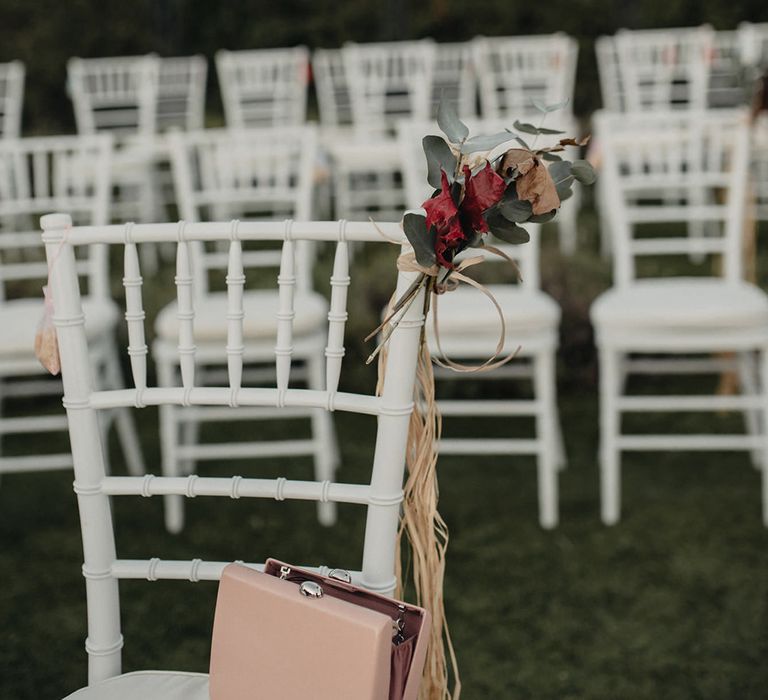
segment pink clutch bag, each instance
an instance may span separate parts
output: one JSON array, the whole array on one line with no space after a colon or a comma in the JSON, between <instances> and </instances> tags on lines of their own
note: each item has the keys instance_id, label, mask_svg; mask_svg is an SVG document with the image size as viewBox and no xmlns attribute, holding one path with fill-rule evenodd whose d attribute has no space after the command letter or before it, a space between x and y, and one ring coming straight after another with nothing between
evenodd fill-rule
<instances>
[{"instance_id":1,"label":"pink clutch bag","mask_svg":"<svg viewBox=\"0 0 768 700\"><path fill-rule=\"evenodd\" d=\"M302 700L416 700L425 661L429 615L426 610L391 599L352 585L346 572L337 569L326 577L269 559L263 573L238 564L230 564L224 570L219 587L214 623L210 667L210 700L249 700L256 697Z\"/></svg>"}]
</instances>

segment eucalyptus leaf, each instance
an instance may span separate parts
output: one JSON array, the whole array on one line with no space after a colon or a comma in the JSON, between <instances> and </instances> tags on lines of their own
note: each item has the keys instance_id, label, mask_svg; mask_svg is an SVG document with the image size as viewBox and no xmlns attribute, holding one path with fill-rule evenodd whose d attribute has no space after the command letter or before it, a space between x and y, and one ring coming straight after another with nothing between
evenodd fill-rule
<instances>
[{"instance_id":1,"label":"eucalyptus leaf","mask_svg":"<svg viewBox=\"0 0 768 700\"><path fill-rule=\"evenodd\" d=\"M531 223L535 223L542 224L547 223L553 219L556 215L556 210L554 210L543 214L531 216L529 220Z\"/></svg>"},{"instance_id":2,"label":"eucalyptus leaf","mask_svg":"<svg viewBox=\"0 0 768 700\"><path fill-rule=\"evenodd\" d=\"M564 108L569 104L570 100L568 99L552 105L546 105L538 100L532 98L532 103L540 112L545 113L549 113L557 111Z\"/></svg>"},{"instance_id":3,"label":"eucalyptus leaf","mask_svg":"<svg viewBox=\"0 0 768 700\"><path fill-rule=\"evenodd\" d=\"M550 135L560 135L565 133L564 131L560 130L553 129L541 127L537 127L539 134Z\"/></svg>"},{"instance_id":4,"label":"eucalyptus leaf","mask_svg":"<svg viewBox=\"0 0 768 700\"><path fill-rule=\"evenodd\" d=\"M519 120L516 120L513 125L514 129L520 132L538 135L539 131L537 127L529 123L520 122Z\"/></svg>"},{"instance_id":5,"label":"eucalyptus leaf","mask_svg":"<svg viewBox=\"0 0 768 700\"><path fill-rule=\"evenodd\" d=\"M528 242L530 237L527 231L514 223L507 220L497 209L493 209L485 216L490 230L493 235L503 241L512 244L522 244Z\"/></svg>"},{"instance_id":6,"label":"eucalyptus leaf","mask_svg":"<svg viewBox=\"0 0 768 700\"><path fill-rule=\"evenodd\" d=\"M515 199L503 201L498 205L498 209L501 213L508 221L516 223L522 223L530 219L532 212L532 207L531 203L525 200Z\"/></svg>"},{"instance_id":7,"label":"eucalyptus leaf","mask_svg":"<svg viewBox=\"0 0 768 700\"><path fill-rule=\"evenodd\" d=\"M461 143L469 136L469 129L459 118L454 106L442 96L441 97L437 117L438 126L446 135L451 143Z\"/></svg>"},{"instance_id":8,"label":"eucalyptus leaf","mask_svg":"<svg viewBox=\"0 0 768 700\"><path fill-rule=\"evenodd\" d=\"M553 162L549 165L549 172L556 185L560 182L572 177L572 163L564 160Z\"/></svg>"},{"instance_id":9,"label":"eucalyptus leaf","mask_svg":"<svg viewBox=\"0 0 768 700\"><path fill-rule=\"evenodd\" d=\"M552 162L562 161L562 157L556 154L546 151L541 152L541 156L544 160Z\"/></svg>"},{"instance_id":10,"label":"eucalyptus leaf","mask_svg":"<svg viewBox=\"0 0 768 700\"><path fill-rule=\"evenodd\" d=\"M427 232L426 221L426 217L419 214L407 213L403 219L403 230L409 242L413 248L416 259L419 264L424 267L430 267L436 263L436 256L435 249L437 234L434 226Z\"/></svg>"},{"instance_id":11,"label":"eucalyptus leaf","mask_svg":"<svg viewBox=\"0 0 768 700\"><path fill-rule=\"evenodd\" d=\"M583 184L590 185L594 183L596 179L596 174L591 164L585 160L575 160L572 165L571 172L576 179Z\"/></svg>"},{"instance_id":12,"label":"eucalyptus leaf","mask_svg":"<svg viewBox=\"0 0 768 700\"><path fill-rule=\"evenodd\" d=\"M571 187L574 180L573 176L569 175L561 180L555 182L557 194L561 202L571 197L573 193Z\"/></svg>"},{"instance_id":13,"label":"eucalyptus leaf","mask_svg":"<svg viewBox=\"0 0 768 700\"><path fill-rule=\"evenodd\" d=\"M516 136L515 139L525 150L532 150L528 144L521 138L518 136Z\"/></svg>"},{"instance_id":14,"label":"eucalyptus leaf","mask_svg":"<svg viewBox=\"0 0 768 700\"><path fill-rule=\"evenodd\" d=\"M441 189L441 170L445 171L448 177L449 181L451 181L456 168L457 160L449 145L445 141L442 137L434 135L428 135L423 138L422 143L428 166L427 181L433 188Z\"/></svg>"},{"instance_id":15,"label":"eucalyptus leaf","mask_svg":"<svg viewBox=\"0 0 768 700\"><path fill-rule=\"evenodd\" d=\"M493 135L477 136L467 140L461 147L462 154L469 154L480 151L488 151L508 141L515 140L515 136L508 131L504 131Z\"/></svg>"}]
</instances>

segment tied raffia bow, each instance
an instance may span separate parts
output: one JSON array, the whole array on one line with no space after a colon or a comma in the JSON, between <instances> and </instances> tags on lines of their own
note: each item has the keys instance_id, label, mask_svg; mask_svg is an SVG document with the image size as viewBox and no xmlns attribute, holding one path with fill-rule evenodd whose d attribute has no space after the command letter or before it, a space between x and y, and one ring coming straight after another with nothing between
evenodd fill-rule
<instances>
[{"instance_id":1,"label":"tied raffia bow","mask_svg":"<svg viewBox=\"0 0 768 700\"><path fill-rule=\"evenodd\" d=\"M463 274L468 268L483 263L486 257L480 255L464 259L440 279L441 267L436 264L428 268L421 265L417 262L415 255L412 251L400 255L397 261L398 270L405 272L416 272L420 274L401 298L392 305L383 322L366 337L366 342L384 330L384 333L380 343L367 359L365 364L369 364L374 360L388 340L398 323L395 317L409 307L417 296L422 286L426 286L428 292L425 298L425 315L429 311L430 299L434 296L432 317L434 337L439 356L432 357L432 361L442 367L463 373L468 373L488 371L504 365L516 357L519 351L519 347L502 357L506 335L506 325L502 308L492 293L483 285L467 275ZM482 293L491 301L497 313L500 327L498 340L494 351L491 356L478 365L469 365L455 361L449 358L442 348L440 337L438 317L438 297L456 289L460 283L468 284ZM493 246L485 245L484 250L509 262L519 274L516 263L503 251Z\"/></svg>"}]
</instances>

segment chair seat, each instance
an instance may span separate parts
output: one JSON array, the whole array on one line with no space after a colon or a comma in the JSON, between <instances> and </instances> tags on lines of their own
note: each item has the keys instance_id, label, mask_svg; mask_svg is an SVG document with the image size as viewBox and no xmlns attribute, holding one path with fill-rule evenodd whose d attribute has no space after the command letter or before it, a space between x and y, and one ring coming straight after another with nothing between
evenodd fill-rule
<instances>
[{"instance_id":1,"label":"chair seat","mask_svg":"<svg viewBox=\"0 0 768 700\"><path fill-rule=\"evenodd\" d=\"M0 327L7 330L0 335L0 354L7 356L33 356L35 335L43 314L43 299L24 299L8 300L0 305ZM85 326L89 342L97 340L112 330L120 315L117 306L110 299L84 297L81 302L86 321Z\"/></svg>"},{"instance_id":2,"label":"chair seat","mask_svg":"<svg viewBox=\"0 0 768 700\"><path fill-rule=\"evenodd\" d=\"M64 700L209 700L209 692L208 675L199 673L156 671L141 671L120 675L79 690L67 696Z\"/></svg>"},{"instance_id":3,"label":"chair seat","mask_svg":"<svg viewBox=\"0 0 768 700\"><path fill-rule=\"evenodd\" d=\"M627 287L611 289L600 296L593 304L590 311L593 324L599 329L642 331L640 330L665 330L690 331L752 328L768 325L768 295L755 286L746 282L728 282L718 278L670 278L640 280Z\"/></svg>"},{"instance_id":4,"label":"chair seat","mask_svg":"<svg viewBox=\"0 0 768 700\"><path fill-rule=\"evenodd\" d=\"M478 290L463 285L458 288L441 296L439 300L438 319L441 339L453 335L465 336L469 334L498 337L500 325L498 312L492 302ZM508 336L524 331L528 332L553 328L559 323L560 309L557 303L546 293L536 290L521 289L511 285L488 285L487 289L495 298L503 312ZM428 334L432 332L432 323L431 318L427 325Z\"/></svg>"},{"instance_id":5,"label":"chair seat","mask_svg":"<svg viewBox=\"0 0 768 700\"><path fill-rule=\"evenodd\" d=\"M272 290L254 290L245 292L243 296L243 334L246 339L276 338L277 334L279 299L277 292ZM209 294L193 302L195 314L194 323L195 338L198 342L226 340L227 334L227 323L226 318L228 303L226 292ZM295 317L293 323L294 336L307 335L323 327L327 320L328 304L324 297L314 292L296 293L294 299ZM175 343L178 335L179 321L176 301L161 309L156 320L155 329L158 337Z\"/></svg>"}]
</instances>

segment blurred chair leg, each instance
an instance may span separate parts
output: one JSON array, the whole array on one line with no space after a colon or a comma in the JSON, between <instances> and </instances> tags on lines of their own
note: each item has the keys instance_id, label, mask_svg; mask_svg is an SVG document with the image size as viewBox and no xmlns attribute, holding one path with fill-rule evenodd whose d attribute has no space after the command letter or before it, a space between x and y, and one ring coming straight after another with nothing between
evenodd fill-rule
<instances>
[{"instance_id":1,"label":"blurred chair leg","mask_svg":"<svg viewBox=\"0 0 768 700\"><path fill-rule=\"evenodd\" d=\"M573 255L576 253L578 244L578 214L580 206L580 191L578 187L574 187L572 196L563 203L557 219L559 245L561 253L567 255Z\"/></svg>"},{"instance_id":2,"label":"blurred chair leg","mask_svg":"<svg viewBox=\"0 0 768 700\"><path fill-rule=\"evenodd\" d=\"M311 418L313 440L315 448L314 458L315 480L320 481L333 481L335 473L339 463L339 456L338 447L332 415L329 411L319 409L312 411ZM316 355L307 359L308 383L310 389L320 390L324 389L324 363L321 356ZM317 505L319 522L323 525L328 526L335 524L337 517L336 503L318 501Z\"/></svg>"},{"instance_id":3,"label":"blurred chair leg","mask_svg":"<svg viewBox=\"0 0 768 700\"><path fill-rule=\"evenodd\" d=\"M749 352L743 352L738 354L738 367L741 392L744 396L756 397L758 393L758 383L757 370L753 354ZM746 409L743 413L748 434L754 437L761 434L760 417L760 411L753 409ZM756 469L761 469L763 462L763 450L755 449L750 452L753 465Z\"/></svg>"},{"instance_id":4,"label":"blurred chair leg","mask_svg":"<svg viewBox=\"0 0 768 700\"><path fill-rule=\"evenodd\" d=\"M539 448L537 456L540 523L542 527L549 529L558 525L558 480L557 457L557 435L555 410L554 362L553 354L547 350L537 352L533 359L534 367L534 394L539 407L536 417L536 429Z\"/></svg>"},{"instance_id":5,"label":"blurred chair leg","mask_svg":"<svg viewBox=\"0 0 768 700\"><path fill-rule=\"evenodd\" d=\"M616 404L619 395L620 375L619 363L620 359L619 354L614 348L599 348L600 394L600 445L599 456L601 480L601 516L604 524L612 525L618 522L620 516L621 484L620 452L616 443L620 428L620 419Z\"/></svg>"},{"instance_id":6,"label":"blurred chair leg","mask_svg":"<svg viewBox=\"0 0 768 700\"><path fill-rule=\"evenodd\" d=\"M768 349L764 348L759 351L761 396L763 408L762 412L762 436L763 440L762 461L762 512L764 525L768 528Z\"/></svg>"},{"instance_id":7,"label":"blurred chair leg","mask_svg":"<svg viewBox=\"0 0 768 700\"><path fill-rule=\"evenodd\" d=\"M179 433L176 415L177 407L167 404L160 407L159 414L160 441L161 451L161 467L163 476L172 477L181 475L177 449ZM182 496L166 495L164 499L165 519L166 529L172 533L179 533L184 527L184 505ZM157 363L158 383L160 387L173 387L174 367L164 359L159 359Z\"/></svg>"}]
</instances>

